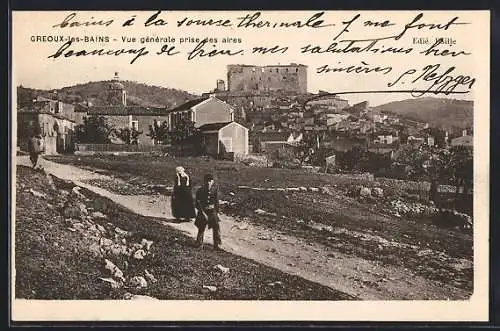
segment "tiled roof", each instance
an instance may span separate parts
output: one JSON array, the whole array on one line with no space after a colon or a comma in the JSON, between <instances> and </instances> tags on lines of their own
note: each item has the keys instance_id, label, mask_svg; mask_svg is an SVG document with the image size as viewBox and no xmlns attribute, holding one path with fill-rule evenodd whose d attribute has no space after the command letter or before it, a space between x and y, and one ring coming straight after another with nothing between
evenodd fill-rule
<instances>
[{"instance_id":1,"label":"tiled roof","mask_svg":"<svg viewBox=\"0 0 500 331\"><path fill-rule=\"evenodd\" d=\"M213 123L205 124L199 127L199 130L202 131L212 131L219 130L231 123L232 122L223 122L219 123Z\"/></svg>"},{"instance_id":2,"label":"tiled roof","mask_svg":"<svg viewBox=\"0 0 500 331\"><path fill-rule=\"evenodd\" d=\"M191 100L181 105L176 107L169 110L169 112L173 112L182 111L188 110L202 102L210 98L210 97L207 96L207 97L198 98L198 99Z\"/></svg>"},{"instance_id":3,"label":"tiled roof","mask_svg":"<svg viewBox=\"0 0 500 331\"><path fill-rule=\"evenodd\" d=\"M122 116L131 115L168 115L168 110L164 108L151 107L135 106L92 106L87 108L87 115L113 115L117 116L124 115Z\"/></svg>"},{"instance_id":4,"label":"tiled roof","mask_svg":"<svg viewBox=\"0 0 500 331\"><path fill-rule=\"evenodd\" d=\"M50 115L56 118L66 120L73 122L75 122L75 120L71 118L60 113L52 113L48 111L40 111L26 110L22 109L18 111L18 114L28 114L26 113L33 114L45 114Z\"/></svg>"}]
</instances>

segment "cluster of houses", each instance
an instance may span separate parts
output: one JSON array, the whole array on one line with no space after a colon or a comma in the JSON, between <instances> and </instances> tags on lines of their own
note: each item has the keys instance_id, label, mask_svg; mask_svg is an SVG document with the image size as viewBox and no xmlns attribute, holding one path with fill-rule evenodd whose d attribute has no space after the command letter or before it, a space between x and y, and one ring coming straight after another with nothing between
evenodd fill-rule
<instances>
[{"instance_id":1,"label":"cluster of houses","mask_svg":"<svg viewBox=\"0 0 500 331\"><path fill-rule=\"evenodd\" d=\"M116 129L127 128L140 132L137 140L140 145L154 145L159 143L149 136L149 127L155 125L160 125L165 121L171 130L181 118L187 118L193 121L195 126L200 131L202 152L217 157L222 153L249 154L249 140L248 129L234 120L235 107L213 96L207 96L190 101L171 109L127 105L127 93L123 84L119 83L119 78L116 72L114 79L107 85L107 104L103 106L97 106L85 104L72 105L40 97L23 103L19 105L17 114L18 130L18 147L25 150L27 141L37 127L41 129L42 136L45 141L46 154L58 154L71 151L74 147L74 131L76 126L83 123L86 116L103 116L110 125Z\"/></svg>"},{"instance_id":2,"label":"cluster of houses","mask_svg":"<svg viewBox=\"0 0 500 331\"><path fill-rule=\"evenodd\" d=\"M199 150L208 155L219 157L225 153L245 155L251 153L273 153L278 149L295 148L307 134L314 133L318 144L332 151L346 152L359 144L369 151L382 154L394 152L401 144L424 144L432 146L437 142L428 125L376 111L365 101L351 106L348 101L321 91L317 94L276 91L271 93L267 90L256 93L245 91L226 91L223 82L217 80L217 88L211 92L172 108L131 106L127 104L127 93L116 72L114 79L107 85L105 106L86 104L71 105L60 101L40 97L19 104L17 115L18 131L18 147L25 150L27 141L36 126L41 129L47 154L58 154L74 151L74 131L76 126L83 123L85 117L96 115L105 117L108 123L117 129L128 128L140 132L137 141L141 146L152 146L161 143L149 136L151 126L159 126L166 123L171 131L182 119L190 119L201 134ZM444 138L447 146L463 145L472 147L473 139L471 132L464 131L462 136L452 139L446 134Z\"/></svg>"}]
</instances>

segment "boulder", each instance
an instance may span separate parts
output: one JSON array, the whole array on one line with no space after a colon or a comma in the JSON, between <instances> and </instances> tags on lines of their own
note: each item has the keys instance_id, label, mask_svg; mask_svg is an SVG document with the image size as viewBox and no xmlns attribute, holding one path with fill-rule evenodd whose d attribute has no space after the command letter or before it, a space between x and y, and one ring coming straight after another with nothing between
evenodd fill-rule
<instances>
[{"instance_id":1,"label":"boulder","mask_svg":"<svg viewBox=\"0 0 500 331\"><path fill-rule=\"evenodd\" d=\"M376 187L372 189L372 192L371 192L374 197L376 197L380 198L384 196L384 192L382 188L378 187Z\"/></svg>"},{"instance_id":2,"label":"boulder","mask_svg":"<svg viewBox=\"0 0 500 331\"><path fill-rule=\"evenodd\" d=\"M82 217L82 213L79 207L75 205L71 204L66 204L62 209L62 213L64 217L78 219Z\"/></svg>"},{"instance_id":3,"label":"boulder","mask_svg":"<svg viewBox=\"0 0 500 331\"><path fill-rule=\"evenodd\" d=\"M141 276L136 276L132 278L131 278L129 282L130 286L137 288L145 288L148 286L147 282L145 278Z\"/></svg>"},{"instance_id":4,"label":"boulder","mask_svg":"<svg viewBox=\"0 0 500 331\"><path fill-rule=\"evenodd\" d=\"M359 196L362 197L370 197L372 193L371 189L367 187L362 187L359 191Z\"/></svg>"},{"instance_id":5,"label":"boulder","mask_svg":"<svg viewBox=\"0 0 500 331\"><path fill-rule=\"evenodd\" d=\"M331 189L327 187L321 187L320 189L322 194L329 195L331 196L335 194L331 191Z\"/></svg>"}]
</instances>

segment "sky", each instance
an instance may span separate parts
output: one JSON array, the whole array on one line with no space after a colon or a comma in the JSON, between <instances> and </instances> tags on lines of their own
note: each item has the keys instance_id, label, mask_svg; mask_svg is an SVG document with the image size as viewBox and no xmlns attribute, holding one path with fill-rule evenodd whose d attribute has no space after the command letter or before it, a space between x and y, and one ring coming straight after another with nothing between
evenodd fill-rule
<instances>
[{"instance_id":1,"label":"sky","mask_svg":"<svg viewBox=\"0 0 500 331\"><path fill-rule=\"evenodd\" d=\"M365 91L412 88L427 89L433 82L421 80L405 88L403 79L389 89L387 84L396 81L401 75L408 80L416 78L425 71L425 66L440 64L437 73L443 73L453 66L452 78L468 76L477 78L480 60L480 38L467 38L470 33L477 30L480 23L480 17L460 13L459 22L467 22L471 24L456 25L448 30L423 28L415 28L406 32L400 40L377 40L377 47L412 48L411 54L377 54L368 52L339 54L325 52L321 54L302 54L300 48L307 45L318 46L325 51L346 25L342 23L352 19L358 12L325 12L315 21L323 20L321 28L265 28L236 27L241 18L256 12L162 12L157 15L155 23L146 27L144 23L156 12L76 12L72 18L70 12L40 12L35 14L28 12L16 12L13 16L13 84L42 89L54 89L92 81L110 80L117 71L122 80L129 80L152 85L180 89L197 94L213 90L217 79L226 79L226 65L232 64L266 65L300 63L308 66L308 91L314 93L320 90L332 92L353 91ZM365 27L366 22L383 22L388 20L387 13L377 12L363 12L337 40L368 39L397 35L417 14L413 12L393 12L389 18L392 25L385 27ZM118 56L75 56L51 58L69 37L87 38L108 37L109 43L87 42L73 42L65 51L73 51L101 49L109 50L145 48L149 54L139 57L133 64L129 63L135 55L125 54ZM463 50L472 54L457 56L425 56L418 53L430 46L415 44L413 38L426 38L432 42L437 37L454 39L457 44L440 46L455 51ZM387 94L353 94L341 96L353 103L368 101L373 106L392 101L413 98L409 93ZM299 21L303 23L319 12L282 12L261 12L260 20L275 23ZM206 54L212 49L237 51L241 49L244 53L232 56L198 57L188 61L187 53L195 48L197 41L206 38L217 38L217 43L209 42L203 48ZM194 19L231 20L232 27L189 26L177 27L176 22L185 18ZM326 65L330 68L343 68L351 66L359 66L372 69L378 67L381 71L361 74L341 72L317 73L318 68ZM447 23L455 15L432 12L426 13L419 23ZM277 45L288 48L286 52L256 56L250 51L257 46L272 47ZM176 55L156 54L165 43L181 53ZM452 95L447 97L472 100L478 81L468 94ZM123 27L122 23L134 16L134 26ZM164 39L159 42L140 42L145 37ZM235 38L242 42L222 43L223 38ZM45 38L62 38L62 41L36 41ZM82 26L83 22L99 22L103 24ZM390 72L384 74L381 69L390 67ZM415 70L414 74L403 75L409 70ZM368 42L356 44L365 47ZM456 89L468 88L465 84ZM81 26L69 26L78 22ZM109 26L102 25L111 20ZM136 42L128 42L135 37Z\"/></svg>"}]
</instances>

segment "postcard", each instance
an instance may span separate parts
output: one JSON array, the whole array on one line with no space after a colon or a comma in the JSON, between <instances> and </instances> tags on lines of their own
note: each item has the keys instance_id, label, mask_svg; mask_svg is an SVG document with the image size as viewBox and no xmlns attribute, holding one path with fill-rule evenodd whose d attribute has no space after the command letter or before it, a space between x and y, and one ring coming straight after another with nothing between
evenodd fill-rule
<instances>
[{"instance_id":1,"label":"postcard","mask_svg":"<svg viewBox=\"0 0 500 331\"><path fill-rule=\"evenodd\" d=\"M18 11L12 13L12 69L11 305L13 321L488 321L489 265L489 113L490 13L486 11L171 11L157 9L146 11Z\"/></svg>"}]
</instances>

